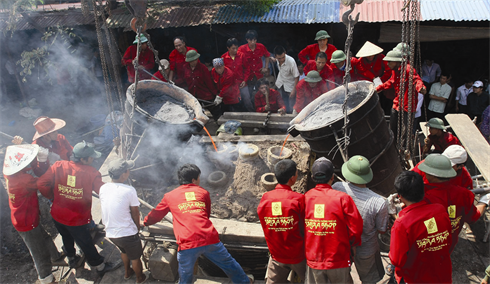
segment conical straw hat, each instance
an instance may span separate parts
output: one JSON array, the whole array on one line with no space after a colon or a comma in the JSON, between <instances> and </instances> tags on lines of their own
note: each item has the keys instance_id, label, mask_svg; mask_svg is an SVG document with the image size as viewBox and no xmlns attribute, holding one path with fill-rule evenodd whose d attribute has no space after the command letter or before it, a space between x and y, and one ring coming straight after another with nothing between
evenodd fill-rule
<instances>
[{"instance_id":1,"label":"conical straw hat","mask_svg":"<svg viewBox=\"0 0 490 284\"><path fill-rule=\"evenodd\" d=\"M380 53L383 52L383 49L368 41L366 41L366 42L361 48L356 55L356 57L360 58L361 57L366 57L375 55Z\"/></svg>"},{"instance_id":2,"label":"conical straw hat","mask_svg":"<svg viewBox=\"0 0 490 284\"><path fill-rule=\"evenodd\" d=\"M24 144L20 145L13 145L7 147L4 161L3 172L4 175L12 175L20 171L29 165L36 157L38 153L39 149L39 145L33 144Z\"/></svg>"}]
</instances>

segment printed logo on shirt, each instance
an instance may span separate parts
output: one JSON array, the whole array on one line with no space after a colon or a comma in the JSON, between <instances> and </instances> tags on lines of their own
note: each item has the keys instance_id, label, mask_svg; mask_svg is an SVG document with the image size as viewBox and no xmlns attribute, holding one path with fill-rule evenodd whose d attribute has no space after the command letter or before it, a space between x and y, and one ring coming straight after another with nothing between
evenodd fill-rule
<instances>
[{"instance_id":1,"label":"printed logo on shirt","mask_svg":"<svg viewBox=\"0 0 490 284\"><path fill-rule=\"evenodd\" d=\"M179 210L181 210L182 213L195 213L200 212L205 210L206 206L207 205L203 202L199 201L190 201L192 202L187 202L179 204L178 206Z\"/></svg>"},{"instance_id":2,"label":"printed logo on shirt","mask_svg":"<svg viewBox=\"0 0 490 284\"><path fill-rule=\"evenodd\" d=\"M83 196L83 188L79 188L79 189L69 186L61 185L63 184L58 184L58 189L59 195L64 197L68 199L76 200L77 199L81 199Z\"/></svg>"},{"instance_id":3,"label":"printed logo on shirt","mask_svg":"<svg viewBox=\"0 0 490 284\"><path fill-rule=\"evenodd\" d=\"M67 180L67 185L71 187L75 187L76 183L76 176L74 176L68 175Z\"/></svg>"},{"instance_id":4,"label":"printed logo on shirt","mask_svg":"<svg viewBox=\"0 0 490 284\"><path fill-rule=\"evenodd\" d=\"M448 209L449 218L455 218L456 216L456 205L449 205L447 211Z\"/></svg>"},{"instance_id":5,"label":"printed logo on shirt","mask_svg":"<svg viewBox=\"0 0 490 284\"><path fill-rule=\"evenodd\" d=\"M424 238L416 241L417 245L417 248L421 249L421 252L428 251L437 251L448 245L448 237L450 234L447 229L444 231L439 233L435 235L431 235ZM428 221L432 219L427 220Z\"/></svg>"},{"instance_id":6,"label":"printed logo on shirt","mask_svg":"<svg viewBox=\"0 0 490 284\"><path fill-rule=\"evenodd\" d=\"M289 230L294 229L294 222L295 224L294 216L289 216L291 217L264 217L264 221L268 229L272 230L276 232L286 231Z\"/></svg>"},{"instance_id":7,"label":"printed logo on shirt","mask_svg":"<svg viewBox=\"0 0 490 284\"><path fill-rule=\"evenodd\" d=\"M282 206L281 202L272 202L272 216L278 216L282 215L282 209L281 205Z\"/></svg>"},{"instance_id":8,"label":"printed logo on shirt","mask_svg":"<svg viewBox=\"0 0 490 284\"><path fill-rule=\"evenodd\" d=\"M320 219L324 218L324 211L325 205L323 204L315 204L314 209L314 218L318 218Z\"/></svg>"},{"instance_id":9,"label":"printed logo on shirt","mask_svg":"<svg viewBox=\"0 0 490 284\"><path fill-rule=\"evenodd\" d=\"M193 192L185 192L185 197L187 201L194 201L196 200L195 193Z\"/></svg>"},{"instance_id":10,"label":"printed logo on shirt","mask_svg":"<svg viewBox=\"0 0 490 284\"><path fill-rule=\"evenodd\" d=\"M433 217L429 219L424 221L424 223L427 229L428 234L432 234L437 232L438 230L436 222L434 217Z\"/></svg>"}]
</instances>

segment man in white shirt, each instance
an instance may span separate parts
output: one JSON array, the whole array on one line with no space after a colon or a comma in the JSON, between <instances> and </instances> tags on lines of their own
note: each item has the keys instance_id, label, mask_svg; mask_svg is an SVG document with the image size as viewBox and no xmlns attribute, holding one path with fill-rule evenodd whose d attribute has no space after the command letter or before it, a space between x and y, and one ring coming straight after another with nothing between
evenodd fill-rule
<instances>
[{"instance_id":1,"label":"man in white shirt","mask_svg":"<svg viewBox=\"0 0 490 284\"><path fill-rule=\"evenodd\" d=\"M474 81L466 77L465 82L465 83L458 88L457 91L455 101L456 99L456 112L461 113L468 114L467 99L468 95L473 92L473 88L472 86L474 82Z\"/></svg>"},{"instance_id":2,"label":"man in white shirt","mask_svg":"<svg viewBox=\"0 0 490 284\"><path fill-rule=\"evenodd\" d=\"M143 226L140 220L139 210L138 206L140 205L135 188L123 183L129 178L129 171L135 164L131 161L126 161L122 159L117 159L109 162L108 172L113 182L104 184L100 189L99 195L102 213L102 220L106 227L106 236L118 247L121 252L121 256L125 269L125 273L124 277L127 281L134 274L136 274L136 283L141 283L146 280L146 276L143 272L143 268L140 258L143 252L141 241L138 235L139 228Z\"/></svg>"},{"instance_id":3,"label":"man in white shirt","mask_svg":"<svg viewBox=\"0 0 490 284\"><path fill-rule=\"evenodd\" d=\"M442 72L440 66L431 59L426 59L423 65L422 66L422 76L421 76L424 83L428 84L429 86L426 85L427 89L429 89L430 85L439 80L439 75L440 77Z\"/></svg>"},{"instance_id":4,"label":"man in white shirt","mask_svg":"<svg viewBox=\"0 0 490 284\"><path fill-rule=\"evenodd\" d=\"M296 86L299 80L299 72L295 60L290 56L286 54L286 50L281 46L276 46L274 50L275 58L279 72L275 84L280 92L286 107L287 114L292 112L292 106L294 106L296 93Z\"/></svg>"},{"instance_id":5,"label":"man in white shirt","mask_svg":"<svg viewBox=\"0 0 490 284\"><path fill-rule=\"evenodd\" d=\"M430 90L429 95L430 101L428 107L428 119L436 117L444 120L444 113L445 107L452 90L451 86L448 85L447 82L448 75L442 74L439 82L433 84Z\"/></svg>"}]
</instances>

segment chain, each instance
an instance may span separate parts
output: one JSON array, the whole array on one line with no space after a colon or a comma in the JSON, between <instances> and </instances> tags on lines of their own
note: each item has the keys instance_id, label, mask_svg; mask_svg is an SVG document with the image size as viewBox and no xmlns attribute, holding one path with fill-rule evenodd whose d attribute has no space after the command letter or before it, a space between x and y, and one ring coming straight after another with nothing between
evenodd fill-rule
<instances>
[{"instance_id":1,"label":"chain","mask_svg":"<svg viewBox=\"0 0 490 284\"><path fill-rule=\"evenodd\" d=\"M158 55L158 51L155 49L154 48L151 42L151 38L149 34L147 32L143 32L143 34L147 37L148 41L148 48L153 52L155 59L155 61L159 67L159 71L165 79L168 82L173 84L174 83L170 81L165 71L163 70L165 70L161 64Z\"/></svg>"},{"instance_id":2,"label":"chain","mask_svg":"<svg viewBox=\"0 0 490 284\"><path fill-rule=\"evenodd\" d=\"M405 132L405 126L403 122L404 118L403 114L404 110L405 96L404 97L405 90L406 70L407 58L404 58L401 63L400 70L399 91L398 95L399 101L399 105L397 125L397 132L396 136L397 138L397 145L400 152L403 152L404 148L404 137L403 133ZM409 0L404 0L403 18L402 25L402 40L403 44L408 42L407 37L407 30L408 14L407 9L409 9Z\"/></svg>"},{"instance_id":3,"label":"chain","mask_svg":"<svg viewBox=\"0 0 490 284\"><path fill-rule=\"evenodd\" d=\"M415 33L416 33L419 16L419 10L418 8L419 4L418 0L411 0L412 7L411 12L410 49L410 67L409 90L408 99L409 103L408 108L408 118L407 141L406 148L410 151L411 157L414 152L414 144L412 143L413 135L413 126L414 114L412 111L413 100L414 100L413 96L418 96L418 92L415 90L414 81L415 70L413 66L415 66L415 53L416 37Z\"/></svg>"}]
</instances>

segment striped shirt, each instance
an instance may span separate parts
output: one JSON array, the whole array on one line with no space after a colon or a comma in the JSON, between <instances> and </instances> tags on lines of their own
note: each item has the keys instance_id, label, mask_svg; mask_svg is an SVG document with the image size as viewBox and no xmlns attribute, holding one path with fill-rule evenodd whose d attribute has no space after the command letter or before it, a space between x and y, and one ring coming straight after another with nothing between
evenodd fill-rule
<instances>
[{"instance_id":1,"label":"striped shirt","mask_svg":"<svg viewBox=\"0 0 490 284\"><path fill-rule=\"evenodd\" d=\"M367 188L360 188L350 183L338 182L332 185L333 189L346 193L352 197L363 220L363 232L361 237L362 241L361 246L356 248L356 255L360 257L365 257L370 256L379 251L379 246L377 238L377 231L387 231L388 215L387 204L384 198Z\"/></svg>"}]
</instances>

